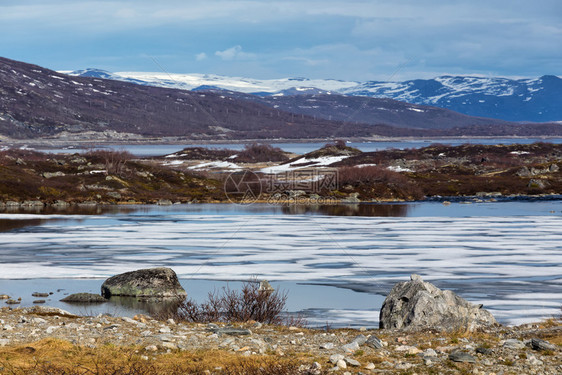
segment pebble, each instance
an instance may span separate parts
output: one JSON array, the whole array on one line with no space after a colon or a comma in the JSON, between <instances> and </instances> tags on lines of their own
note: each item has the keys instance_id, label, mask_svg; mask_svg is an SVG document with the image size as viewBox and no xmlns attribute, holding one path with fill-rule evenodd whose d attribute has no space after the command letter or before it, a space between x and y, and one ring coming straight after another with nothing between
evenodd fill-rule
<instances>
[{"instance_id":1,"label":"pebble","mask_svg":"<svg viewBox=\"0 0 562 375\"><path fill-rule=\"evenodd\" d=\"M343 359L340 359L336 362L336 366L340 369L345 369L347 368L347 364L346 363Z\"/></svg>"},{"instance_id":2,"label":"pebble","mask_svg":"<svg viewBox=\"0 0 562 375\"><path fill-rule=\"evenodd\" d=\"M320 349L325 349L329 350L334 348L335 345L332 343L327 343L320 345Z\"/></svg>"},{"instance_id":3,"label":"pebble","mask_svg":"<svg viewBox=\"0 0 562 375\"><path fill-rule=\"evenodd\" d=\"M365 366L365 369L370 370L376 369L374 368L376 367L374 363L371 362L369 363Z\"/></svg>"},{"instance_id":4,"label":"pebble","mask_svg":"<svg viewBox=\"0 0 562 375\"><path fill-rule=\"evenodd\" d=\"M451 353L450 353L448 358L453 361L455 362L476 363L476 359L471 355L465 352L461 351L455 351Z\"/></svg>"}]
</instances>

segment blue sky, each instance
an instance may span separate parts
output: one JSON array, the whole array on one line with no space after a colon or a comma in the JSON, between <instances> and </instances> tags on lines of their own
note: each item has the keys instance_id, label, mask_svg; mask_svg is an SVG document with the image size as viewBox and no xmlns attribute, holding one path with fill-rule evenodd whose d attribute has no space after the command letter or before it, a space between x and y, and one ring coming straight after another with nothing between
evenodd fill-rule
<instances>
[{"instance_id":1,"label":"blue sky","mask_svg":"<svg viewBox=\"0 0 562 375\"><path fill-rule=\"evenodd\" d=\"M397 80L432 77L443 74L471 74L501 76L533 77L545 74L562 75L562 1L558 0L475 0L469 1L447 0L401 0L389 1L367 0L299 0L227 0L181 1L111 0L105 1L29 0L1 0L0 5L0 56L33 63L57 70L71 70L92 67L115 71L161 71L156 61L166 70L175 73L209 73L257 78L301 77L352 80Z\"/></svg>"}]
</instances>

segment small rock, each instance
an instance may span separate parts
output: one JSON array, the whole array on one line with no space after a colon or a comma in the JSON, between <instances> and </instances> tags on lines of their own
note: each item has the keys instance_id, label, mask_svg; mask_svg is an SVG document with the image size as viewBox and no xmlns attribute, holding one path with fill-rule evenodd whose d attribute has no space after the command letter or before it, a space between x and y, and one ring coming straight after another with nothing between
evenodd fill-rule
<instances>
[{"instance_id":1,"label":"small rock","mask_svg":"<svg viewBox=\"0 0 562 375\"><path fill-rule=\"evenodd\" d=\"M59 329L59 327L55 326L50 326L46 329L46 333L48 334L52 334L55 330Z\"/></svg>"},{"instance_id":2,"label":"small rock","mask_svg":"<svg viewBox=\"0 0 562 375\"><path fill-rule=\"evenodd\" d=\"M397 364L394 367L399 370L407 370L414 366L411 363L401 362Z\"/></svg>"},{"instance_id":3,"label":"small rock","mask_svg":"<svg viewBox=\"0 0 562 375\"><path fill-rule=\"evenodd\" d=\"M144 350L154 352L158 350L157 346L153 345L150 345L144 348L146 349Z\"/></svg>"},{"instance_id":4,"label":"small rock","mask_svg":"<svg viewBox=\"0 0 562 375\"><path fill-rule=\"evenodd\" d=\"M344 360L346 363L347 364L354 367L360 367L361 365L361 363L354 359L345 357Z\"/></svg>"},{"instance_id":5,"label":"small rock","mask_svg":"<svg viewBox=\"0 0 562 375\"><path fill-rule=\"evenodd\" d=\"M351 353L356 351L359 350L359 345L357 342L353 341L353 342L343 345L342 347L346 352Z\"/></svg>"},{"instance_id":6,"label":"small rock","mask_svg":"<svg viewBox=\"0 0 562 375\"><path fill-rule=\"evenodd\" d=\"M275 290L267 280L262 280L261 282L260 280L259 289L257 289L261 292L272 292Z\"/></svg>"},{"instance_id":7,"label":"small rock","mask_svg":"<svg viewBox=\"0 0 562 375\"><path fill-rule=\"evenodd\" d=\"M372 335L367 339L366 344L367 345L375 349L379 349L383 347L383 344L381 340L377 337L373 335Z\"/></svg>"},{"instance_id":8,"label":"small rock","mask_svg":"<svg viewBox=\"0 0 562 375\"><path fill-rule=\"evenodd\" d=\"M8 345L10 342L10 340L8 339L0 339L0 347L2 347Z\"/></svg>"},{"instance_id":9,"label":"small rock","mask_svg":"<svg viewBox=\"0 0 562 375\"><path fill-rule=\"evenodd\" d=\"M10 296L2 294L0 294L0 300L8 299L12 298Z\"/></svg>"},{"instance_id":10,"label":"small rock","mask_svg":"<svg viewBox=\"0 0 562 375\"><path fill-rule=\"evenodd\" d=\"M164 342L161 344L164 349L167 349L174 350L178 349L177 345L171 342Z\"/></svg>"},{"instance_id":11,"label":"small rock","mask_svg":"<svg viewBox=\"0 0 562 375\"><path fill-rule=\"evenodd\" d=\"M516 350L525 348L525 344L521 341L516 339L506 339L502 346L505 348L509 349L513 349Z\"/></svg>"},{"instance_id":12,"label":"small rock","mask_svg":"<svg viewBox=\"0 0 562 375\"><path fill-rule=\"evenodd\" d=\"M163 327L160 329L159 330L160 333L171 333L171 329L169 327L165 326L166 327Z\"/></svg>"},{"instance_id":13,"label":"small rock","mask_svg":"<svg viewBox=\"0 0 562 375\"><path fill-rule=\"evenodd\" d=\"M527 359L527 362L532 366L540 366L544 364L543 361L542 361L538 359L533 355L529 355Z\"/></svg>"},{"instance_id":14,"label":"small rock","mask_svg":"<svg viewBox=\"0 0 562 375\"><path fill-rule=\"evenodd\" d=\"M453 361L455 362L476 363L476 359L471 355L465 352L461 351L455 351L451 353L450 353L448 358Z\"/></svg>"},{"instance_id":15,"label":"small rock","mask_svg":"<svg viewBox=\"0 0 562 375\"><path fill-rule=\"evenodd\" d=\"M546 341L541 339L536 338L532 338L531 341L531 347L535 350L550 350L554 351L557 350L557 346Z\"/></svg>"},{"instance_id":16,"label":"small rock","mask_svg":"<svg viewBox=\"0 0 562 375\"><path fill-rule=\"evenodd\" d=\"M490 355L493 354L493 350L489 348L481 347L477 347L475 351L480 354L486 355Z\"/></svg>"},{"instance_id":17,"label":"small rock","mask_svg":"<svg viewBox=\"0 0 562 375\"><path fill-rule=\"evenodd\" d=\"M347 367L347 366L346 362L342 359L341 359L336 362L336 366L340 369L346 369Z\"/></svg>"},{"instance_id":18,"label":"small rock","mask_svg":"<svg viewBox=\"0 0 562 375\"><path fill-rule=\"evenodd\" d=\"M365 369L370 370L376 369L374 368L376 367L374 363L371 362L369 363L365 366Z\"/></svg>"},{"instance_id":19,"label":"small rock","mask_svg":"<svg viewBox=\"0 0 562 375\"><path fill-rule=\"evenodd\" d=\"M332 343L327 343L320 345L320 349L325 349L329 350L334 348L335 345Z\"/></svg>"},{"instance_id":20,"label":"small rock","mask_svg":"<svg viewBox=\"0 0 562 375\"><path fill-rule=\"evenodd\" d=\"M31 303L36 304L42 304L46 303L46 300L41 299L39 300L35 300Z\"/></svg>"},{"instance_id":21,"label":"small rock","mask_svg":"<svg viewBox=\"0 0 562 375\"><path fill-rule=\"evenodd\" d=\"M436 351L434 349L428 348L430 349L426 349L423 353L423 357L426 358L431 358L436 357L438 356Z\"/></svg>"},{"instance_id":22,"label":"small rock","mask_svg":"<svg viewBox=\"0 0 562 375\"><path fill-rule=\"evenodd\" d=\"M220 335L242 336L252 335L252 331L248 329L233 328L229 327L224 327L226 328L221 328L214 332Z\"/></svg>"},{"instance_id":23,"label":"small rock","mask_svg":"<svg viewBox=\"0 0 562 375\"><path fill-rule=\"evenodd\" d=\"M49 297L49 293L34 292L33 294L32 292L32 296L35 297Z\"/></svg>"},{"instance_id":24,"label":"small rock","mask_svg":"<svg viewBox=\"0 0 562 375\"><path fill-rule=\"evenodd\" d=\"M333 364L337 364L337 362L344 359L345 357L344 355L340 354L334 354L330 356L329 361Z\"/></svg>"}]
</instances>

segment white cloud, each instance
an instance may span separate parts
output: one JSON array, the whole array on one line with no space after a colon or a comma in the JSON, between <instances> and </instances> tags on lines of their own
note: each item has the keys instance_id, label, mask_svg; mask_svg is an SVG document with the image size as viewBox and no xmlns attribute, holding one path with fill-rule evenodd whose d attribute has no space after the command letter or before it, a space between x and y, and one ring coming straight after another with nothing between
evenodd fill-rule
<instances>
[{"instance_id":1,"label":"white cloud","mask_svg":"<svg viewBox=\"0 0 562 375\"><path fill-rule=\"evenodd\" d=\"M207 54L203 52L196 54L196 56L195 56L197 61L202 61L206 59L207 59Z\"/></svg>"},{"instance_id":2,"label":"white cloud","mask_svg":"<svg viewBox=\"0 0 562 375\"><path fill-rule=\"evenodd\" d=\"M241 45L237 45L222 51L215 51L215 55L226 61L237 60L246 60L255 58L255 54L243 52Z\"/></svg>"}]
</instances>

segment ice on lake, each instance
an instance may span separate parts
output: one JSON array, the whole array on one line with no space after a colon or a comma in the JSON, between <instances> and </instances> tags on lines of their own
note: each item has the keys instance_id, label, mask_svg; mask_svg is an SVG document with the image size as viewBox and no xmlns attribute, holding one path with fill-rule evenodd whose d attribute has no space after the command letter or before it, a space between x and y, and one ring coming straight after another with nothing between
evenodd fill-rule
<instances>
[{"instance_id":1,"label":"ice on lake","mask_svg":"<svg viewBox=\"0 0 562 375\"><path fill-rule=\"evenodd\" d=\"M327 286L320 290L322 300L334 302L332 310L326 303L309 304L303 303L292 308L314 310L316 314L343 325L356 321L376 323L382 299L396 282L407 280L413 272L442 288L451 289L471 301L484 304L503 323L521 323L559 314L562 303L562 215L445 217L441 216L379 217L307 215L282 215L267 213L221 214L220 209L211 214L176 210L163 214L145 210L118 214L46 219L40 224L0 233L0 279L103 278L134 269L163 266L172 267L184 283L193 280L241 281L254 278L270 280L297 289L306 285ZM377 305L367 308L359 301L376 296ZM298 292L288 290L289 300ZM338 294L335 290L346 290L350 293Z\"/></svg>"}]
</instances>

